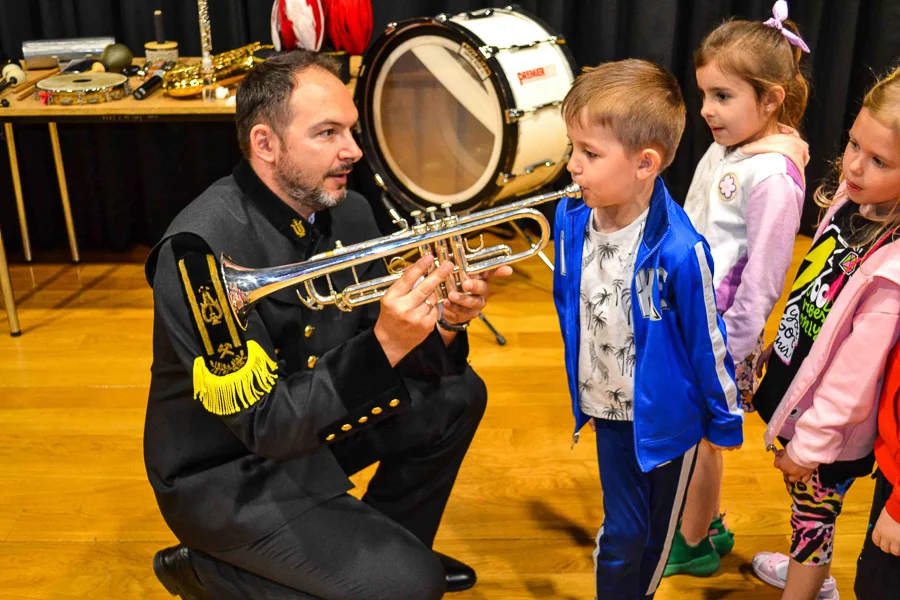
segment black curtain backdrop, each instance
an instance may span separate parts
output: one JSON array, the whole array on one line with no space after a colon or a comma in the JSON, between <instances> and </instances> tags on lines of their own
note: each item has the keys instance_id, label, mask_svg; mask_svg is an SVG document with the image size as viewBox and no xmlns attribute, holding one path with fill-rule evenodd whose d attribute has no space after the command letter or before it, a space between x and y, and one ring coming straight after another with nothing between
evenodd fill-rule
<instances>
[{"instance_id":1,"label":"black curtain backdrop","mask_svg":"<svg viewBox=\"0 0 900 600\"><path fill-rule=\"evenodd\" d=\"M239 157L231 123L128 124L64 125L59 128L79 242L84 249L122 251L137 243L154 244L176 213L218 177L228 174ZM565 36L580 67L633 56L657 61L671 70L683 85L688 108L688 124L675 162L664 176L676 198L684 198L695 166L712 139L699 114L700 105L691 56L703 36L728 17L763 20L771 16L772 0L525 0L517 3ZM900 59L900 3L895 0L793 0L789 8L812 52L803 61L813 89L802 130L810 143L812 159L807 169L809 192L804 220L808 232L818 215L810 194L829 171L829 162L839 154L867 86ZM178 40L182 55L199 55L199 29L195 2L184 0L0 0L0 53L20 59L22 40L111 35L141 56L144 42L153 38L152 12L163 9L169 39ZM46 125L21 125L15 132L33 247L39 252L66 248L65 230ZM209 0L215 53L256 41L270 42L269 22L272 0ZM509 3L468 0L373 0L375 39L389 21L503 6ZM20 241L8 160L0 156L0 224L8 250L16 256ZM376 193L363 168L357 170L355 185L374 200Z\"/></svg>"}]
</instances>

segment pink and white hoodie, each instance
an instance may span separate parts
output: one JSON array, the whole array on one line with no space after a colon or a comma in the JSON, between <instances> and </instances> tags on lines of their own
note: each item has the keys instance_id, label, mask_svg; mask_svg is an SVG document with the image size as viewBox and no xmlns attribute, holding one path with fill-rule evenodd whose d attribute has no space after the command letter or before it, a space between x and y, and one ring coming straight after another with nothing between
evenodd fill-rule
<instances>
[{"instance_id":1,"label":"pink and white hoodie","mask_svg":"<svg viewBox=\"0 0 900 600\"><path fill-rule=\"evenodd\" d=\"M750 154L747 146L727 153L724 146L713 142L696 168L684 207L697 231L708 240L714 263L714 284L718 309L723 315L727 330L727 346L736 365L742 362L753 350L771 312L782 292L792 257L794 239L799 229L805 193L805 182L798 164L805 165L805 161L796 150L802 141L795 139L795 144L778 145L774 138L770 146L778 151ZM757 151L770 138L764 138L753 145ZM782 140L789 136L770 136Z\"/></svg>"}]
</instances>

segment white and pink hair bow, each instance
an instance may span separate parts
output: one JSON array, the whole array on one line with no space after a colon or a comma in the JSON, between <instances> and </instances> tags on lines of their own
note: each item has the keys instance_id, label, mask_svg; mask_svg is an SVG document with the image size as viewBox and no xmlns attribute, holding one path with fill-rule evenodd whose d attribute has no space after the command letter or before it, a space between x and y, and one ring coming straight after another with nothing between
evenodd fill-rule
<instances>
[{"instance_id":1,"label":"white and pink hair bow","mask_svg":"<svg viewBox=\"0 0 900 600\"><path fill-rule=\"evenodd\" d=\"M764 25L772 27L780 31L790 44L799 48L804 52L809 53L810 49L801 37L783 26L784 21L788 18L788 6L786 0L778 0L773 7L773 17L764 22Z\"/></svg>"}]
</instances>

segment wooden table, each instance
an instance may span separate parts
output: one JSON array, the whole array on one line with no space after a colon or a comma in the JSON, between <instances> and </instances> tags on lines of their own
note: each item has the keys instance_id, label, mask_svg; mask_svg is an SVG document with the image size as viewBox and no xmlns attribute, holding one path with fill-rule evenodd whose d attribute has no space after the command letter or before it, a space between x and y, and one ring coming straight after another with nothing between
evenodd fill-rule
<instances>
[{"instance_id":1,"label":"wooden table","mask_svg":"<svg viewBox=\"0 0 900 600\"><path fill-rule=\"evenodd\" d=\"M226 121L233 120L235 108L226 104L227 100L204 101L200 98L177 99L166 96L160 88L144 100L136 100L130 95L120 100L95 104L55 105L43 105L34 93L22 100L15 99L28 83L42 77L47 71L37 70L28 72L26 82L1 96L10 102L10 107L0 107L0 122L3 122L25 258L30 263L32 256L14 136L13 124L47 123L49 131L61 196L72 261L77 264L80 260L57 127L57 123L95 122L100 123L116 123ZM5 248L0 232L0 284L10 326L10 334L15 337L21 334L9 273ZM356 76L362 57L354 56L351 60L350 73ZM144 80L134 76L130 81L133 90L139 87ZM178 64L198 62L199 58L182 58ZM351 94L355 88L355 76L348 84ZM134 64L141 64L143 60L136 60Z\"/></svg>"}]
</instances>

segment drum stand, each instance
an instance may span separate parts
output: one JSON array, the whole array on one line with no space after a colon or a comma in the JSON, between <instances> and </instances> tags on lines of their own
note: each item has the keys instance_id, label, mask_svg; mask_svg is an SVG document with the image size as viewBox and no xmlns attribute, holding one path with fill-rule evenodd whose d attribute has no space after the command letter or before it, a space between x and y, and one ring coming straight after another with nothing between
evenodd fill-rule
<instances>
[{"instance_id":1,"label":"drum stand","mask_svg":"<svg viewBox=\"0 0 900 600\"><path fill-rule=\"evenodd\" d=\"M517 234L518 234L530 245L532 249L537 246L529 234L524 230L514 221L510 221L509 224ZM552 273L554 270L554 266L553 264L544 253L542 249L537 252L539 257Z\"/></svg>"}]
</instances>

